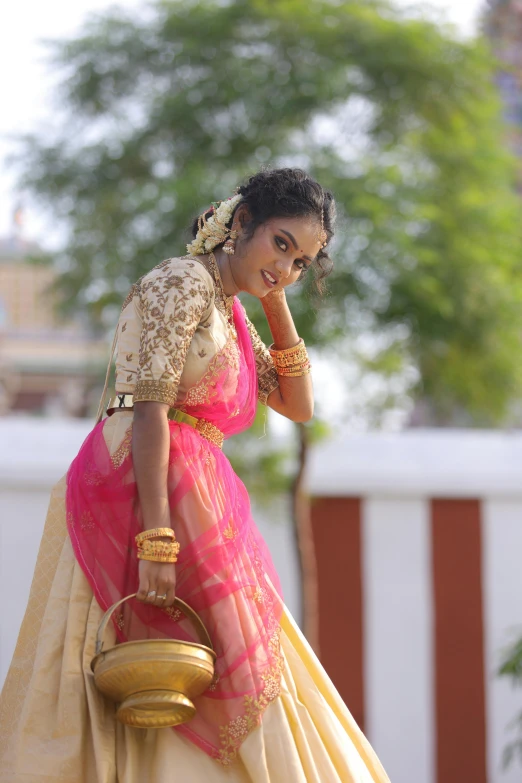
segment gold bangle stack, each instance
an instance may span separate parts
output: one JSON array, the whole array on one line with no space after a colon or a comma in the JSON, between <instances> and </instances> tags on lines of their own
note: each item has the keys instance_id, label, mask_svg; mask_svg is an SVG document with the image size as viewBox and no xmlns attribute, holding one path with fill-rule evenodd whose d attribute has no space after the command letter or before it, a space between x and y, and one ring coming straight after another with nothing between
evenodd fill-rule
<instances>
[{"instance_id":1,"label":"gold bangle stack","mask_svg":"<svg viewBox=\"0 0 522 783\"><path fill-rule=\"evenodd\" d=\"M271 345L269 351L272 358L278 375L284 377L300 377L310 373L311 365L303 339L301 338L296 346L286 349L277 350Z\"/></svg>"},{"instance_id":2,"label":"gold bangle stack","mask_svg":"<svg viewBox=\"0 0 522 783\"><path fill-rule=\"evenodd\" d=\"M175 563L180 550L180 544L176 541L174 531L170 528L156 528L140 532L135 538L138 550L137 558L157 562L162 562ZM167 542L159 540L154 540L168 536L171 540Z\"/></svg>"}]
</instances>

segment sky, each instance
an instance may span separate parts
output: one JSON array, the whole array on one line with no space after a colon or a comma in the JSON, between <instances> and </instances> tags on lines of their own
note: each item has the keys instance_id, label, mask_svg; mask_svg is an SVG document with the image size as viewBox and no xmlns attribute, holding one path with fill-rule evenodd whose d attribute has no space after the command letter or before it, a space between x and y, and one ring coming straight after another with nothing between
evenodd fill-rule
<instances>
[{"instance_id":1,"label":"sky","mask_svg":"<svg viewBox=\"0 0 522 783\"><path fill-rule=\"evenodd\" d=\"M3 12L0 35L0 238L11 233L13 213L17 198L14 183L14 174L6 164L6 158L13 147L13 141L19 133L34 131L44 122L52 120L50 101L53 88L53 76L45 60L45 50L40 41L50 38L71 37L80 27L88 13L102 11L115 4L105 0L16 0ZM477 16L486 0L433 0L425 5L431 5L437 13L442 13L461 30L463 35L472 35L476 27ZM46 246L48 227L35 210L28 207L24 213L23 233L27 239L36 239ZM143 0L119 0L118 5L124 8L137 9L144 6ZM411 0L395 0L397 5L408 7L413 5Z\"/></svg>"}]
</instances>

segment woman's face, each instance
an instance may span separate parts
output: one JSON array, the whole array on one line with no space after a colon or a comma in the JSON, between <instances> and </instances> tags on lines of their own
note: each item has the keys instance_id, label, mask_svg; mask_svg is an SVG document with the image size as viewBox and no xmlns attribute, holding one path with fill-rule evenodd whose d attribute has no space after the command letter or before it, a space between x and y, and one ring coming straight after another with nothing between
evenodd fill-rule
<instances>
[{"instance_id":1,"label":"woman's face","mask_svg":"<svg viewBox=\"0 0 522 783\"><path fill-rule=\"evenodd\" d=\"M235 254L230 257L231 270L236 284L240 290L245 291L259 298L263 297L274 290L284 288L297 280L303 270L310 266L321 247L319 221L313 217L272 218L257 228L252 238L241 241L241 232L237 241Z\"/></svg>"}]
</instances>

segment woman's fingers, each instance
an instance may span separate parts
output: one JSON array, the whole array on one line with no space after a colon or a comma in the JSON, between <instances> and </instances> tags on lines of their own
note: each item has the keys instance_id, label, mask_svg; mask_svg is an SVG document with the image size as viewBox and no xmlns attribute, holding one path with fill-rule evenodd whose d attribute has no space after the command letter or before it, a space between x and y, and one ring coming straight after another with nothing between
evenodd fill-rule
<instances>
[{"instance_id":1,"label":"woman's fingers","mask_svg":"<svg viewBox=\"0 0 522 783\"><path fill-rule=\"evenodd\" d=\"M137 599L144 602L146 601L149 588L148 579L140 577L140 581L138 590L137 595Z\"/></svg>"},{"instance_id":2,"label":"woman's fingers","mask_svg":"<svg viewBox=\"0 0 522 783\"><path fill-rule=\"evenodd\" d=\"M154 603L155 603L156 606L160 607L160 608L164 606L166 598L166 593L164 589L160 586L158 586L158 588Z\"/></svg>"},{"instance_id":3,"label":"woman's fingers","mask_svg":"<svg viewBox=\"0 0 522 783\"><path fill-rule=\"evenodd\" d=\"M137 595L138 599L146 603L154 605L160 608L171 606L174 599L175 581L175 568L173 564L166 564L141 560L139 568L140 581L139 588Z\"/></svg>"},{"instance_id":4,"label":"woman's fingers","mask_svg":"<svg viewBox=\"0 0 522 783\"><path fill-rule=\"evenodd\" d=\"M173 575L170 568L166 575L163 571L162 577L158 583L158 586L155 605L164 608L172 605L174 586L172 577Z\"/></svg>"},{"instance_id":5,"label":"woman's fingers","mask_svg":"<svg viewBox=\"0 0 522 783\"><path fill-rule=\"evenodd\" d=\"M172 606L174 602L175 596L175 587L172 587L167 590L167 597L163 604L165 608L168 608Z\"/></svg>"}]
</instances>

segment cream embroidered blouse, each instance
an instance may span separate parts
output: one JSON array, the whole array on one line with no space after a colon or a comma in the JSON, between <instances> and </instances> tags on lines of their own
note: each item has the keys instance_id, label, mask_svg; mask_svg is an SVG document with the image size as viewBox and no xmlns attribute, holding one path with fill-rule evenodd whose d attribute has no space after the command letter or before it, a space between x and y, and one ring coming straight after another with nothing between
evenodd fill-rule
<instances>
[{"instance_id":1,"label":"cream embroidered blouse","mask_svg":"<svg viewBox=\"0 0 522 783\"><path fill-rule=\"evenodd\" d=\"M161 401L173 407L183 404L191 387L198 383L205 373L211 360L227 343L230 328L226 317L225 300L220 284L200 261L191 257L166 259L134 284L123 304L117 328L118 340L116 359L116 393L134 394L134 401ZM278 377L270 354L251 322L246 319L255 354L259 386L258 399L266 405L268 396L278 385Z\"/></svg>"}]
</instances>

